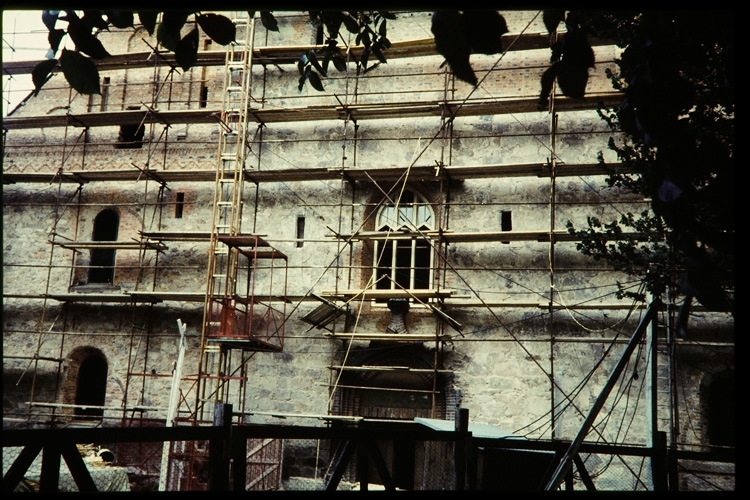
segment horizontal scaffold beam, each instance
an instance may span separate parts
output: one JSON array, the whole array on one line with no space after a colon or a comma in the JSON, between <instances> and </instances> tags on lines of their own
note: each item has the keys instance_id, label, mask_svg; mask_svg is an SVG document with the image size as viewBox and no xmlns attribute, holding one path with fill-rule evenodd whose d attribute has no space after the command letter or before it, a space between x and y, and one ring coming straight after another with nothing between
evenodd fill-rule
<instances>
[{"instance_id":1,"label":"horizontal scaffold beam","mask_svg":"<svg viewBox=\"0 0 750 500\"><path fill-rule=\"evenodd\" d=\"M410 102L341 105L337 104L287 108L251 108L247 115L248 120L259 124L316 121L360 120L431 117L441 118L529 113L548 114L548 109L538 110L539 100L537 96L527 97L462 100L430 100ZM190 110L128 110L71 114L3 117L3 129L10 130L67 126L86 128L107 126L138 125L142 123L171 125L182 124L221 124L225 122L222 111L218 108ZM623 94L616 92L588 94L584 98L555 97L555 108L556 112L595 110L600 106L609 107L619 106L623 99Z\"/></svg>"},{"instance_id":2,"label":"horizontal scaffold beam","mask_svg":"<svg viewBox=\"0 0 750 500\"><path fill-rule=\"evenodd\" d=\"M401 333L324 333L324 336L344 340L384 341L405 342L418 342L445 341L452 340L450 335L423 334Z\"/></svg>"},{"instance_id":3,"label":"horizontal scaffold beam","mask_svg":"<svg viewBox=\"0 0 750 500\"><path fill-rule=\"evenodd\" d=\"M337 234L330 236L350 241L391 239L419 239L426 238L440 240L450 243L460 243L507 241L528 241L549 242L553 239L558 242L567 241L581 241L580 237L563 230L547 231L488 231L456 232L447 230L437 231L363 231L351 234ZM610 239L617 240L631 239L638 241L647 241L651 234L632 232L634 233L622 233L618 235L602 235Z\"/></svg>"},{"instance_id":4,"label":"horizontal scaffold beam","mask_svg":"<svg viewBox=\"0 0 750 500\"><path fill-rule=\"evenodd\" d=\"M424 289L414 289L410 290L402 289L356 289L354 290L334 290L322 291L322 295L326 296L337 297L348 299L360 299L364 300L369 299L412 298L424 299L437 298L446 298L452 295L454 291L446 290Z\"/></svg>"},{"instance_id":5,"label":"horizontal scaffold beam","mask_svg":"<svg viewBox=\"0 0 750 500\"><path fill-rule=\"evenodd\" d=\"M93 61L99 71L109 71L136 68L145 68L161 65L179 67L173 53L148 51L113 55ZM269 65L296 64L300 56L311 50L323 50L325 45L297 45L296 46L254 47L251 60L254 65ZM396 59L439 55L435 47L434 37L414 40L394 42L383 52L387 59ZM509 51L549 49L550 39L547 33L509 33L502 36L503 46ZM45 60L35 60L31 61L3 61L3 75L31 74L34 68ZM221 49L211 51L199 51L194 66L223 66L226 61L226 52ZM359 59L363 50L363 46L353 46L348 49L354 59ZM611 41L591 38L588 42L593 46L613 45ZM54 71L60 71L58 66Z\"/></svg>"},{"instance_id":6,"label":"horizontal scaffold beam","mask_svg":"<svg viewBox=\"0 0 750 500\"><path fill-rule=\"evenodd\" d=\"M161 243L145 241L146 240L138 241L132 241L49 241L51 243L70 250L90 250L94 249L115 250L138 250L145 249L163 251L168 248Z\"/></svg>"},{"instance_id":7,"label":"horizontal scaffold beam","mask_svg":"<svg viewBox=\"0 0 750 500\"><path fill-rule=\"evenodd\" d=\"M533 177L546 178L551 176L552 170L548 164L542 163L512 164L461 166L441 166L383 167L366 168L362 167L330 168L325 167L263 170L246 169L244 173L246 180L255 183L333 180L343 179L354 182L397 181L403 180L408 176L408 180L419 181L459 180L508 177ZM147 180L140 171L128 169L124 170L89 170L61 171L56 173L26 172L19 173L3 172L3 184L26 183L71 183L82 184L101 181L132 181ZM588 164L556 164L554 176L559 177L601 175L609 175L616 172L623 173L636 173L622 164L610 165L592 163ZM168 183L175 182L214 182L216 178L216 169L204 170L155 170L161 180Z\"/></svg>"}]
</instances>

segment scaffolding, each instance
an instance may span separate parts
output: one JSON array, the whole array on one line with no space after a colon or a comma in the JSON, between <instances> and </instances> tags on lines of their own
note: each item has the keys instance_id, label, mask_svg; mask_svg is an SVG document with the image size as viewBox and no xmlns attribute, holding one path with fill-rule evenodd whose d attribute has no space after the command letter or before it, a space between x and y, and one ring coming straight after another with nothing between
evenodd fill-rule
<instances>
[{"instance_id":1,"label":"scaffolding","mask_svg":"<svg viewBox=\"0 0 750 500\"><path fill-rule=\"evenodd\" d=\"M448 419L454 416L444 410L461 397L450 392L451 371L443 366L443 350L465 335L455 312L483 308L495 316L497 309L530 309L546 315L550 325L557 311L627 311L632 306L616 303L564 304L555 298L555 244L575 242L578 237L555 227L558 178L608 174L610 166L557 161L558 113L615 106L622 99L616 92L594 92L581 99L553 98L549 111L549 161L539 163L454 165L453 151L460 136L452 131L455 118L517 114L537 111L538 97L528 96L456 99L456 82L447 70L436 73L443 81L441 98L379 103L361 102L358 84L363 75L346 75L345 96L337 96L338 103L310 106L253 106L270 100L253 94L253 67L294 63L305 47L255 47L256 20L245 15L233 19L241 37L224 51L199 51L197 66L224 66L221 104L195 109L162 108L163 97L157 90L145 108L82 113L70 112L49 116L11 116L4 119L4 132L57 126L65 131L58 172L3 172L3 184L54 183L59 187L50 234L48 279L43 293L17 296L42 301L40 325L48 324L49 301L62 303L61 332L72 331L66 316L68 305L77 303L114 304L130 307L133 317L130 329L130 352L123 401L134 391L144 393L147 380L168 375L153 372L148 366L148 354L154 305L170 301L203 305L198 371L182 377L191 387L179 395L175 422L184 425L212 425L216 403L235 403L237 421L244 424L250 411L246 406L248 384L252 384L251 359L258 353L282 353L287 322L303 303L314 307L300 319L330 340L328 423L337 415L404 420L418 417ZM304 183L312 181L339 182L340 199L332 201L341 215L324 242L336 246L336 262L329 267L338 278L330 289L313 288L303 295L288 294L290 256L275 247L285 239L256 232L259 186L265 183ZM488 300L464 284L459 291L445 278L452 270L449 253L457 244L505 244L511 242L547 246L550 291L538 300ZM549 229L453 231L451 186L465 179L526 178L549 179ZM138 239L102 241L83 240L77 226L70 238L57 225L66 210L81 209L84 187L94 182L135 182L143 184L142 221ZM438 118L439 161L434 165L418 164L418 158L406 166L358 166L359 122L403 118ZM341 166L262 169L249 165L265 144L262 129L279 123L340 123ZM436 184L439 197L436 224L428 229L413 227L393 230L367 229L355 219L356 195L360 185L385 193L375 210L387 203L392 192L387 186L405 185L405 181ZM370 281L364 286L353 276L362 269L353 262L359 247L429 241L433 281L424 289L396 284L385 289ZM128 169L69 168L73 151L86 151L88 129L116 125L150 128L142 161ZM160 223L172 182L213 183L212 219L205 231L162 231ZM179 124L215 125L219 129L215 167L202 169L167 169L170 129ZM206 246L207 262L204 289L184 291L158 289L161 258L174 242ZM78 285L82 254L99 251L137 254L133 289L123 290L108 283ZM169 489L203 489L197 469L207 457L206 449L195 443L176 443L170 449ZM153 66L158 89L167 88L175 74L170 57L150 51L116 55L100 62L101 72ZM429 404L410 413L371 405L365 415L357 414L370 391L429 398ZM377 303L388 308L393 323L383 331L359 330L356 320L361 311ZM387 53L391 59L435 56L434 41L430 38L392 44ZM101 410L118 412L121 426L161 425L141 417L150 411L164 411L142 403ZM260 462L279 468L284 449L281 440L264 440L249 446ZM68 252L70 284L67 294L52 289L53 263L61 251ZM433 332L408 332L403 322L410 306L434 318ZM547 34L512 34L513 51L549 48ZM74 409L35 401L33 381L28 416L31 421L35 409L48 408L51 423ZM29 371L34 378L38 363L53 362L62 372L65 352L62 340L58 358L32 357ZM3 67L9 74L30 72L34 65L14 62ZM257 474L248 476L248 490L269 471L260 466ZM256 201L251 214L245 205L254 187ZM554 409L561 396L553 386L550 406ZM68 202L64 198L64 187L78 186ZM388 347L392 359L387 361L374 353ZM171 68L163 82L158 83L159 67ZM357 351L354 360L332 354ZM349 57L357 57L361 48L353 46ZM648 235L630 234L631 238L646 239ZM558 337L548 340L551 352ZM160 144L164 153L157 168ZM46 332L39 331L39 347ZM79 127L80 136L69 139Z\"/></svg>"},{"instance_id":2,"label":"scaffolding","mask_svg":"<svg viewBox=\"0 0 750 500\"><path fill-rule=\"evenodd\" d=\"M375 104L359 103L356 90L337 104L295 108L251 108L252 66L293 62L304 48L254 47L254 20L237 17L234 21L243 39L229 45L227 50L198 52L197 66L224 66L223 100L220 107L182 110L171 104L159 107L160 91L155 92L145 109L128 109L79 114L69 111L62 116L8 116L4 121L5 131L50 127L82 127L84 135L89 128L117 124L151 128L158 141L149 141L142 167L133 163L134 170L66 169L64 163L51 179L48 173L5 172L3 184L51 182L78 184L77 196L89 182L144 181L144 206L153 208L153 219L160 220L170 182L214 182L213 224L210 231L174 232L141 227L139 240L110 242L70 241L53 229L51 247L74 251L97 250L139 251L139 277L147 268L150 254L154 258L150 290L139 289L140 277L133 290L56 293L43 293L43 301L111 303L152 306L165 301L204 302L200 371L194 379L197 400L189 415L177 418L195 425L211 421L211 403L227 400L230 380L239 383L235 393L241 395L247 376L226 374L244 372L245 358L238 367L230 367L231 351L282 350L286 305L294 300L317 300L328 313L319 318L305 316L312 327L332 326L325 335L346 344L356 341L434 344L436 353L431 374L446 373L440 366L438 351L462 326L444 310L447 302L453 307L531 307L550 310L573 307L546 302L472 301L446 289L414 290L336 289L289 298L284 290L268 292L264 303L256 300L254 274L260 260L266 259L272 269L280 258L284 283L287 278L287 256L272 247L267 238L242 231L245 183L340 180L342 186L356 187L357 182L378 183L402 181L407 171L411 182L437 182L445 212L438 216L441 226L427 231L401 232L397 235L340 226L331 236L351 252L353 243L386 239L403 240L427 239L437 242L435 275L444 275L447 246L467 242L549 242L572 241L576 238L564 231L501 231L456 232L449 229L450 180L506 177L559 177L605 174L600 164L540 164L454 165L450 162L452 120L459 117L522 113L537 110L537 97L455 99L455 82L445 70L443 96L440 100ZM339 121L343 124L342 140L358 121L439 116L442 161L436 166L423 166L362 168L355 164L332 167L265 171L253 169L247 160L253 142L249 123L257 123L259 129L272 123ZM437 317L435 334L348 332L338 319L351 317L352 305L364 301L405 300L424 306ZM195 170L170 170L153 166L158 143L167 144L170 128L180 124L219 124L217 169ZM156 291L159 255L167 251L169 242L202 242L210 248L205 292ZM138 51L110 57L97 64L102 71L131 69L143 64L170 68L160 90L174 77L174 62L169 55ZM618 93L590 93L583 99L558 99L549 115L619 103ZM393 59L434 55L434 42L429 38L391 44L388 54ZM513 50L531 50L548 47L549 39L541 34L513 34ZM8 74L28 73L36 64L22 61L3 65ZM350 367L331 364L332 373L348 370L391 371L393 366ZM150 376L145 368L131 371L128 378ZM148 199L151 184L157 184L156 200L151 203ZM253 321L261 321L267 330L259 336ZM143 409L123 408L123 417ZM354 46L349 57L357 57L362 49ZM158 124L167 124L159 135L153 131ZM266 309L261 315L253 311L253 306ZM85 142L77 141L72 147L85 148ZM246 290L237 290L240 281Z\"/></svg>"}]
</instances>

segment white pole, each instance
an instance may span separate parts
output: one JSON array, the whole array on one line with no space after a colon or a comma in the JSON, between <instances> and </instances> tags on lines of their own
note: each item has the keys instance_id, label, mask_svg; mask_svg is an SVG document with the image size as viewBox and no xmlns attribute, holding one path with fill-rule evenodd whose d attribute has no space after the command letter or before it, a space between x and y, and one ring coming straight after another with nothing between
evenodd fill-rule
<instances>
[{"instance_id":1,"label":"white pole","mask_svg":"<svg viewBox=\"0 0 750 500\"><path fill-rule=\"evenodd\" d=\"M173 374L172 383L166 421L166 427L170 427L174 426L174 420L176 416L179 402L181 374L186 346L185 336L186 326L180 319L177 319L178 327L180 334L180 339L178 357L173 370ZM161 462L159 484L159 491L165 491L166 487L169 464L169 453L171 445L171 441L165 441L163 445L163 449Z\"/></svg>"}]
</instances>

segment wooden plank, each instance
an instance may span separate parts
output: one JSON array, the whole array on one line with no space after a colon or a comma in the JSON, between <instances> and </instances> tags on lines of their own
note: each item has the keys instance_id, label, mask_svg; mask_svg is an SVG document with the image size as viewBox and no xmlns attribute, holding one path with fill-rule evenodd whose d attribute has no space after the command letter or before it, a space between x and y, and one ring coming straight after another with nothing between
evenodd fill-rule
<instances>
[{"instance_id":1,"label":"wooden plank","mask_svg":"<svg viewBox=\"0 0 750 500\"><path fill-rule=\"evenodd\" d=\"M538 109L538 97L518 97L487 100L406 102L395 104L369 104L351 105L344 107L337 105L303 107L299 108L266 108L249 110L248 119L260 124L313 121L336 121L344 119L369 120L414 117L441 117L445 115L458 117L528 113L549 113ZM3 128L7 130L52 127L92 127L147 123L161 123L166 125L183 124L203 124L220 123L221 109L199 109L195 110L181 110L149 111L135 110L100 112L81 114L30 116L26 117L12 116L3 118ZM555 99L555 111L596 110L599 104L609 107L619 106L623 99L623 94L618 92L591 94L579 99L560 97Z\"/></svg>"},{"instance_id":2,"label":"wooden plank","mask_svg":"<svg viewBox=\"0 0 750 500\"><path fill-rule=\"evenodd\" d=\"M359 168L314 168L269 170L257 171L249 168L244 171L245 178L252 183L305 181L316 180L339 180L343 177L348 180L361 182L382 181L395 181L403 178L408 171L408 178L412 180L430 181L514 177L551 177L551 170L546 164L526 164L451 166L438 167L432 166ZM75 183L82 184L98 181L133 181L146 180L140 171L129 170L74 171L59 173L38 173L4 172L2 178L3 184L26 183ZM621 172L634 173L634 168L627 169L622 164L607 166L596 164L570 164L556 167L555 173L556 177L602 175L608 175L616 169ZM215 182L216 170L209 170L154 170L164 182Z\"/></svg>"},{"instance_id":3,"label":"wooden plank","mask_svg":"<svg viewBox=\"0 0 750 500\"><path fill-rule=\"evenodd\" d=\"M151 51L141 51L122 54L114 54L106 58L93 60L99 72L123 69L153 67L156 63L174 67L178 66L172 53L155 53ZM314 45L297 45L293 46L254 47L251 62L256 65L277 64L296 64L300 56L310 50L320 50L324 46ZM434 37L413 40L393 42L384 54L387 59L393 59L439 55L435 47ZM545 33L507 33L502 36L503 45L510 51L541 49L549 49L549 35ZM46 60L34 60L32 61L3 61L3 75L31 74L34 68ZM195 66L224 66L226 59L226 51L198 51ZM593 46L613 45L613 42L590 36L589 43ZM363 46L352 46L349 50L355 59L359 59ZM60 67L56 66L52 72L60 71Z\"/></svg>"},{"instance_id":4,"label":"wooden plank","mask_svg":"<svg viewBox=\"0 0 750 500\"><path fill-rule=\"evenodd\" d=\"M452 338L448 335L424 334L396 333L325 333L324 335L328 337L346 340L374 340L395 341L414 342L442 341L446 341Z\"/></svg>"},{"instance_id":5,"label":"wooden plank","mask_svg":"<svg viewBox=\"0 0 750 500\"><path fill-rule=\"evenodd\" d=\"M401 289L391 290L367 289L359 289L357 290L335 290L321 291L322 295L347 298L372 299L405 298L419 298L423 299L436 298L443 298L450 297L454 291L443 290L439 291L434 289L417 289L405 290Z\"/></svg>"},{"instance_id":6,"label":"wooden plank","mask_svg":"<svg viewBox=\"0 0 750 500\"><path fill-rule=\"evenodd\" d=\"M147 232L139 231L142 237L155 240L164 241L204 241L209 244L211 237L211 232L207 231L181 231L183 232L176 231L172 232L168 231L159 231Z\"/></svg>"},{"instance_id":7,"label":"wooden plank","mask_svg":"<svg viewBox=\"0 0 750 500\"><path fill-rule=\"evenodd\" d=\"M51 241L50 243L72 250L99 249L126 250L135 250L146 249L162 251L168 249L166 245L159 243L144 241L67 241L63 242L57 241Z\"/></svg>"}]
</instances>

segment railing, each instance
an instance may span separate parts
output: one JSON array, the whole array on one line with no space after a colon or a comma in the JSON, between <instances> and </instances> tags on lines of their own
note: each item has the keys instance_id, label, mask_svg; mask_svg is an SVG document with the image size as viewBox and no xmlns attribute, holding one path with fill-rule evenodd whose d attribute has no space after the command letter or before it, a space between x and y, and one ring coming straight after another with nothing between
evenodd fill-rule
<instances>
[{"instance_id":1,"label":"railing","mask_svg":"<svg viewBox=\"0 0 750 500\"><path fill-rule=\"evenodd\" d=\"M542 491L568 457L576 467L568 469L564 476L564 489L612 490L613 477L601 482L587 472L586 461L594 455L614 459L626 465L628 461L641 464L640 470L630 469L632 476L615 478L617 491L664 491L677 489L679 481L673 474L679 460L707 464L714 469L713 475L730 475L733 485L735 448L716 449L706 452L690 452L667 449L664 432L654 447L577 442L577 453L570 455L571 441L533 441L514 436L496 437L473 435L468 424L468 410L459 409L456 414L457 421L448 424L457 430L442 430L404 421L333 420L328 427L231 424L231 404L215 406L214 426L123 428L9 429L3 431L3 448L23 448L3 476L3 492L18 491L32 462L42 453L37 492L60 493L61 459L65 460L78 492L100 492L78 448L80 444L105 443L114 451L125 443L150 444L157 454L169 443L181 444L172 448L170 468L195 462L199 467L183 467L180 479L166 489L170 491L233 491L266 490L278 490L281 477L296 476L300 489L327 491L376 488L389 490L512 491ZM314 454L325 458L313 465L307 464ZM650 466L643 467L645 459L650 459ZM404 452L412 457L403 462ZM188 453L173 453L178 448ZM274 475L276 482L265 480ZM287 454L278 450L288 447ZM131 458L134 466L138 458Z\"/></svg>"}]
</instances>

